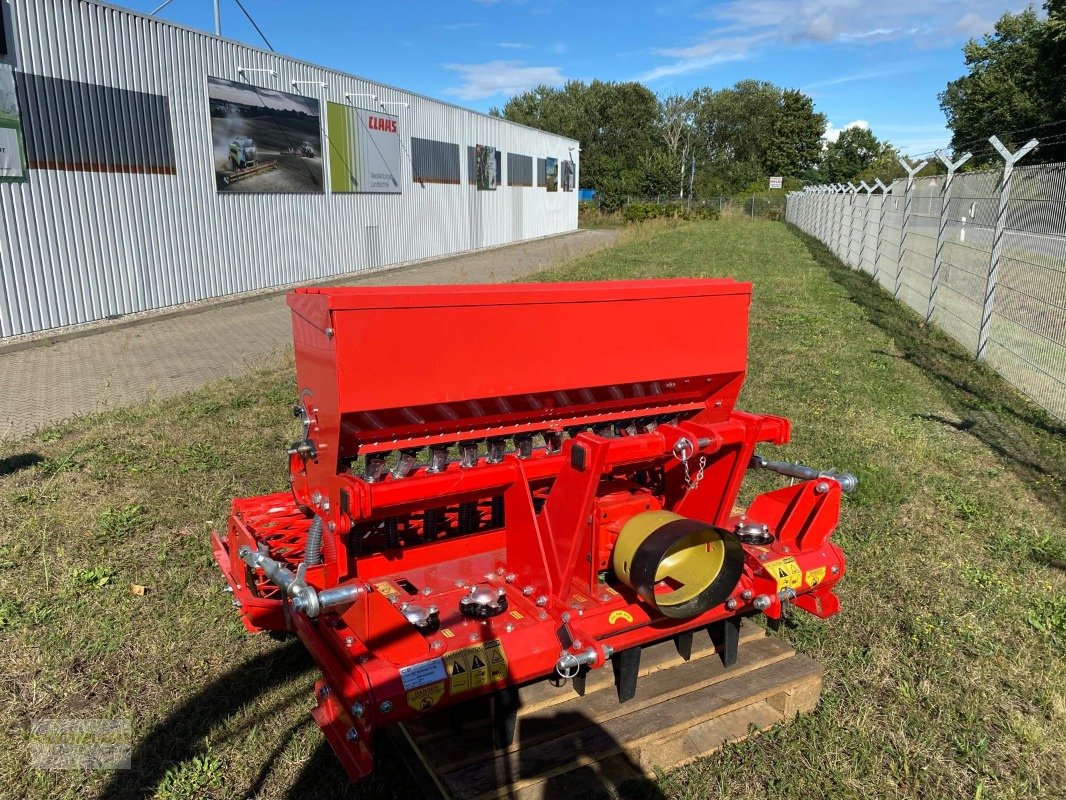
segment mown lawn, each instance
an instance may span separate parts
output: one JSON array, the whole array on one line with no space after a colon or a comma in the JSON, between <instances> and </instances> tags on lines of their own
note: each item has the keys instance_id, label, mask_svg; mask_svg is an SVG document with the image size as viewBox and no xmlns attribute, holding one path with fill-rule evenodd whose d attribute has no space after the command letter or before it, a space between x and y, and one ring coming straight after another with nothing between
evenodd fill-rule
<instances>
[{"instance_id":1,"label":"mown lawn","mask_svg":"<svg viewBox=\"0 0 1066 800\"><path fill-rule=\"evenodd\" d=\"M823 623L797 611L779 633L826 666L823 700L818 712L663 777L655 790L670 798L1034 798L1066 795L1066 511L1066 433L953 345L812 242L777 223L732 220L650 228L621 245L549 272L548 280L724 274L755 282L749 372L742 408L792 417L794 438L781 456L858 472L862 487L846 502L837 538L850 557L839 616ZM286 446L298 433L289 410L295 394L290 362L151 407L115 412L55 428L0 450L0 523L4 544L0 574L1 708L11 734L0 755L0 796L133 798L418 797L401 767L387 757L374 780L350 788L308 713L315 670L298 645L245 635L210 557L207 533L224 522L229 497L284 488ZM30 769L31 721L43 718L129 718L133 727L132 769L118 772L58 772ZM711 320L675 320L678 337L704 337L714 346ZM625 324L605 346L624 348ZM131 583L149 587L144 597L131 593Z\"/></svg>"}]
</instances>

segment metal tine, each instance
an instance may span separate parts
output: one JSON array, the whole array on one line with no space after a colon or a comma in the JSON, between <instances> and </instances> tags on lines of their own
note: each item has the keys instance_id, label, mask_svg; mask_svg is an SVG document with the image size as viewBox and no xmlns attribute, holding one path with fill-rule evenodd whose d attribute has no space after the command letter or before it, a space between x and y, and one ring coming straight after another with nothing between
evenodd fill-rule
<instances>
[{"instance_id":1,"label":"metal tine","mask_svg":"<svg viewBox=\"0 0 1066 800\"><path fill-rule=\"evenodd\" d=\"M390 474L394 479L401 479L407 476L417 465L417 456L422 448L406 448L400 450L397 460Z\"/></svg>"},{"instance_id":2,"label":"metal tine","mask_svg":"<svg viewBox=\"0 0 1066 800\"><path fill-rule=\"evenodd\" d=\"M429 460L425 470L429 474L436 474L442 472L446 469L449 462L447 445L437 445L429 447Z\"/></svg>"},{"instance_id":3,"label":"metal tine","mask_svg":"<svg viewBox=\"0 0 1066 800\"><path fill-rule=\"evenodd\" d=\"M461 468L471 468L477 465L480 456L479 451L479 446L480 440L471 440L460 443L460 464Z\"/></svg>"},{"instance_id":4,"label":"metal tine","mask_svg":"<svg viewBox=\"0 0 1066 800\"><path fill-rule=\"evenodd\" d=\"M387 461L392 453L387 452L369 455L366 460L366 471L364 477L366 481L372 483L380 481L387 472Z\"/></svg>"},{"instance_id":5,"label":"metal tine","mask_svg":"<svg viewBox=\"0 0 1066 800\"><path fill-rule=\"evenodd\" d=\"M562 446L563 432L559 431L545 431L542 434L547 452L550 454L559 452Z\"/></svg>"},{"instance_id":6,"label":"metal tine","mask_svg":"<svg viewBox=\"0 0 1066 800\"><path fill-rule=\"evenodd\" d=\"M505 452L506 438L498 437L488 438L488 452L486 458L486 463L493 464L501 463Z\"/></svg>"},{"instance_id":7,"label":"metal tine","mask_svg":"<svg viewBox=\"0 0 1066 800\"><path fill-rule=\"evenodd\" d=\"M532 456L534 435L530 433L528 434L519 434L514 437L515 451L517 455L520 459L527 459Z\"/></svg>"}]
</instances>

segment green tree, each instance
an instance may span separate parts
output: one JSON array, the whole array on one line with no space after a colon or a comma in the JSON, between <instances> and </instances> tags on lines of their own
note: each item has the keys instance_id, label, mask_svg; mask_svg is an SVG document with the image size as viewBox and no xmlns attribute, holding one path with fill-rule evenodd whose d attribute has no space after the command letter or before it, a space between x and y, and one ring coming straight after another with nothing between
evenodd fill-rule
<instances>
[{"instance_id":1,"label":"green tree","mask_svg":"<svg viewBox=\"0 0 1066 800\"><path fill-rule=\"evenodd\" d=\"M888 143L883 143L879 152L871 162L864 168L860 170L849 179L857 185L863 181L871 186L878 178L887 185L899 178L905 177L906 173L899 161L900 154L896 147Z\"/></svg>"},{"instance_id":2,"label":"green tree","mask_svg":"<svg viewBox=\"0 0 1066 800\"><path fill-rule=\"evenodd\" d=\"M1044 20L1031 7L1017 14L1004 14L995 25L994 31L980 40L972 39L962 48L969 73L951 82L938 98L952 132L951 146L956 153L966 150L973 152L975 162L999 162L999 157L986 139L995 134L1011 149L1016 149L1035 135L1049 141L1026 161L1050 161L1064 159L1066 152L1061 137L1066 127L1049 123L1066 122L1066 0L1051 0L1044 5L1048 15Z\"/></svg>"},{"instance_id":3,"label":"green tree","mask_svg":"<svg viewBox=\"0 0 1066 800\"><path fill-rule=\"evenodd\" d=\"M714 193L731 193L768 176L799 177L816 164L821 150L821 138L826 126L826 116L815 112L810 98L795 90L782 89L770 83L746 79L726 90L701 89L694 93L694 123L700 154L697 166L701 187Z\"/></svg>"},{"instance_id":4,"label":"green tree","mask_svg":"<svg viewBox=\"0 0 1066 800\"><path fill-rule=\"evenodd\" d=\"M695 185L699 196L729 194L773 175L798 179L817 165L827 118L815 111L812 100L798 91L751 79L724 90L699 89L690 96L674 95L659 99L640 83L569 82L561 89L542 86L511 98L502 108L491 112L510 120L578 139L581 143L581 186L596 189L608 208L626 197L685 196L695 163Z\"/></svg>"},{"instance_id":5,"label":"green tree","mask_svg":"<svg viewBox=\"0 0 1066 800\"><path fill-rule=\"evenodd\" d=\"M885 147L871 131L865 128L853 127L841 131L836 141L828 143L825 148L819 170L819 177L823 183L847 183L866 171L879 159L886 159Z\"/></svg>"},{"instance_id":6,"label":"green tree","mask_svg":"<svg viewBox=\"0 0 1066 800\"><path fill-rule=\"evenodd\" d=\"M659 133L659 101L648 88L636 82L616 83L595 80L588 84L571 80L561 89L543 86L511 98L501 109L492 112L507 119L576 139L581 143L581 185L598 191L608 203L628 195L642 196L647 191L648 177L644 171L650 161L661 164L656 153L664 148Z\"/></svg>"},{"instance_id":7,"label":"green tree","mask_svg":"<svg viewBox=\"0 0 1066 800\"><path fill-rule=\"evenodd\" d=\"M679 198L685 197L690 175L690 164L695 136L694 123L694 115L695 105L693 97L674 94L665 97L659 100L659 131L665 146L670 169L677 178L676 193Z\"/></svg>"}]
</instances>

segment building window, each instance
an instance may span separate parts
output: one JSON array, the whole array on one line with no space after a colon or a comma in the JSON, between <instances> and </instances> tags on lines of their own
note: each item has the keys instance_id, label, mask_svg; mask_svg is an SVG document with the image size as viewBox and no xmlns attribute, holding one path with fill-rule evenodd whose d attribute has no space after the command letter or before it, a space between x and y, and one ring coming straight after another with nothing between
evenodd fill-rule
<instances>
[{"instance_id":1,"label":"building window","mask_svg":"<svg viewBox=\"0 0 1066 800\"><path fill-rule=\"evenodd\" d=\"M507 165L508 177L508 183L511 186L522 187L532 187L533 183L533 163L531 157L509 152Z\"/></svg>"},{"instance_id":2,"label":"building window","mask_svg":"<svg viewBox=\"0 0 1066 800\"><path fill-rule=\"evenodd\" d=\"M413 169L413 181L421 183L456 185L461 184L459 145L434 140L411 137L411 154Z\"/></svg>"}]
</instances>

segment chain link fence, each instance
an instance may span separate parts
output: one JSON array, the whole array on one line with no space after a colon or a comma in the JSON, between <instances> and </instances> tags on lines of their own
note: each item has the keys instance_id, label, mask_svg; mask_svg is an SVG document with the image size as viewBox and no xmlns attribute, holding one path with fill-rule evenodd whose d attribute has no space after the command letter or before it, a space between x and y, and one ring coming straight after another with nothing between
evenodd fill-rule
<instances>
[{"instance_id":1,"label":"chain link fence","mask_svg":"<svg viewBox=\"0 0 1066 800\"><path fill-rule=\"evenodd\" d=\"M785 219L823 242L846 264L868 273L887 291L956 340L1058 419L1066 421L1066 163L1021 167L1008 163L1004 169L897 180L892 185L813 187L788 195Z\"/></svg>"}]
</instances>

